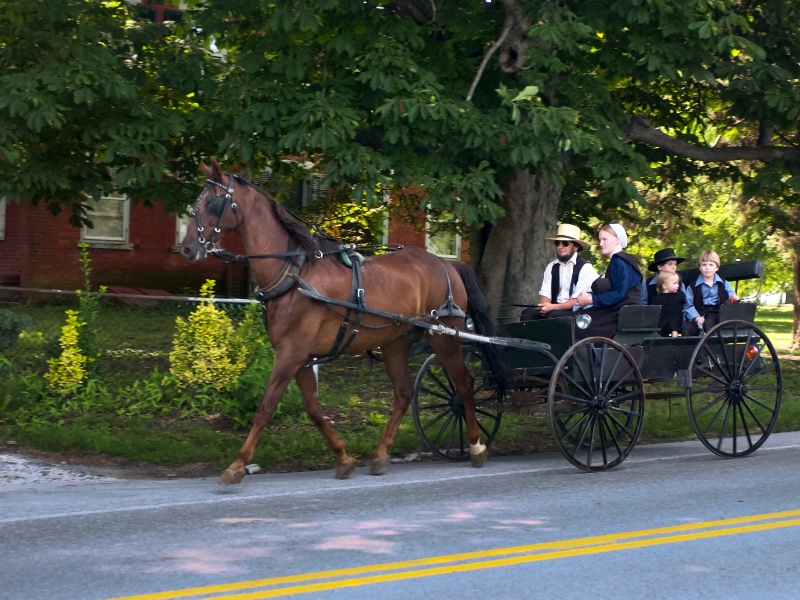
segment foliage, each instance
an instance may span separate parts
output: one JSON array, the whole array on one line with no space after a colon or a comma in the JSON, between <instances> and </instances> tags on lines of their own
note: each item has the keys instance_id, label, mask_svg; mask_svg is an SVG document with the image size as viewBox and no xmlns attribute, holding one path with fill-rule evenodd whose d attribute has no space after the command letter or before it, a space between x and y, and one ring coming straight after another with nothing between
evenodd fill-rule
<instances>
[{"instance_id":1,"label":"foliage","mask_svg":"<svg viewBox=\"0 0 800 600\"><path fill-rule=\"evenodd\" d=\"M385 192L413 185L425 190L419 199L435 213L450 213L475 231L470 249L474 261L496 262L478 270L484 276L499 265L503 302L528 301L517 297L537 260L546 263L544 238L557 216L582 224L628 215L654 191L681 194L695 181L727 181L741 187L742 198L767 226L794 236L800 229L794 209L800 188L800 153L797 149L800 66L794 57L800 54L800 4L783 0L652 0L550 2L465 0L460 2L306 0L298 1L191 0L181 24L156 24L127 3L83 0L4 2L0 22L0 196L71 207L74 224L84 215L83 198L116 190L148 203L158 199L175 212L189 204L198 159L214 152L226 165L291 175L310 162L334 189L349 191L356 206L381 204ZM523 238L528 229L536 232L531 244ZM678 231L687 223L672 221Z\"/></svg>"},{"instance_id":2,"label":"foliage","mask_svg":"<svg viewBox=\"0 0 800 600\"><path fill-rule=\"evenodd\" d=\"M154 23L127 2L88 0L43 0L35 2L3 1L0 7L0 197L43 203L56 215L63 207L70 211L70 222L78 227L87 217L84 197L97 198L114 190L149 204L159 199L179 208L190 204L191 191L183 183L197 168L195 155L187 163L191 142L205 139L200 132L189 135L187 114L197 107L199 86L213 78L214 64L204 60L207 53L174 25Z\"/></svg>"},{"instance_id":3,"label":"foliage","mask_svg":"<svg viewBox=\"0 0 800 600\"><path fill-rule=\"evenodd\" d=\"M381 242L386 212L385 205L370 206L364 203L360 204L350 202L350 191L346 189L331 188L324 196L301 211L300 216L308 222L324 224L324 232L346 243L367 246L377 245Z\"/></svg>"},{"instance_id":4,"label":"foliage","mask_svg":"<svg viewBox=\"0 0 800 600\"><path fill-rule=\"evenodd\" d=\"M22 331L28 329L32 326L32 320L26 315L18 314L8 310L0 310L0 350L6 350L16 344Z\"/></svg>"},{"instance_id":5,"label":"foliage","mask_svg":"<svg viewBox=\"0 0 800 600\"><path fill-rule=\"evenodd\" d=\"M178 391L169 374L153 366L153 358L163 354L164 362L172 341L175 313L185 311L185 307L128 309L103 305L98 333L101 340L111 331L118 363L80 387L80 393L67 396L50 392L34 362L18 360L48 345L47 336L58 336L64 307L32 306L24 308L40 335L29 337L0 358L0 440L15 439L21 444L57 452L75 450L116 455L163 464L209 463L220 469L227 465L247 435L235 428L248 425L264 388L275 355L265 336L258 304L249 305L236 331L250 347L248 364L232 392L219 392L210 387ZM371 363L367 357L344 357L320 368L320 395L330 423L347 443L349 453L368 461L391 410L392 391L381 365ZM333 461L324 440L304 416L299 390L292 385L277 408L270 430L262 436L254 461L266 469L295 470L329 468ZM491 453L527 453L553 450L552 436L545 416L506 414ZM694 438L681 400L666 402L648 401L643 442ZM797 393L800 370L796 361L783 360L784 396L776 431L800 429L800 399ZM791 334L792 309L760 307L755 320L782 354ZM393 449L398 456L422 450L409 413L402 423ZM416 357L410 369L413 373L425 357ZM675 393L676 385L667 381L666 388ZM133 370L120 377L125 369Z\"/></svg>"},{"instance_id":6,"label":"foliage","mask_svg":"<svg viewBox=\"0 0 800 600\"><path fill-rule=\"evenodd\" d=\"M240 374L244 370L249 349L237 334L229 317L221 310L215 307L213 302L207 300L202 302L187 319L177 317L173 351L170 354L170 372L173 376L178 389L209 387L218 391L229 391L233 389ZM215 280L208 280L200 289L200 296L205 299L214 299Z\"/></svg>"},{"instance_id":7,"label":"foliage","mask_svg":"<svg viewBox=\"0 0 800 600\"><path fill-rule=\"evenodd\" d=\"M688 259L679 268L695 268L697 258L704 249L713 249L718 253L722 263L760 260L766 268L762 292L784 291L791 284L792 262L781 249L780 238L763 222L753 221L741 194L741 186L729 182L701 181L685 190L680 199L668 192L661 194L649 193L648 203L631 216L636 234L634 241L636 251L644 264L648 264L656 251L665 247L673 247L678 255ZM755 293L762 283L757 281L743 281L740 285L740 297Z\"/></svg>"},{"instance_id":8,"label":"foliage","mask_svg":"<svg viewBox=\"0 0 800 600\"><path fill-rule=\"evenodd\" d=\"M87 365L90 377L95 375L97 360L101 355L97 340L97 322L100 304L100 297L106 290L105 286L101 286L98 294L92 293L90 280L91 270L91 262L88 251L89 246L85 243L79 243L80 255L79 259L84 276L85 286L84 290L76 290L79 303L79 314L83 325L79 330L78 345L83 355L90 359Z\"/></svg>"},{"instance_id":9,"label":"foliage","mask_svg":"<svg viewBox=\"0 0 800 600\"><path fill-rule=\"evenodd\" d=\"M61 354L57 357L48 360L49 369L44 376L50 392L57 395L66 395L76 392L79 386L87 380L88 374L88 364L92 359L83 354L79 344L80 328L86 325L79 319L79 312L74 310L66 310L66 323L62 328L60 340Z\"/></svg>"}]
</instances>

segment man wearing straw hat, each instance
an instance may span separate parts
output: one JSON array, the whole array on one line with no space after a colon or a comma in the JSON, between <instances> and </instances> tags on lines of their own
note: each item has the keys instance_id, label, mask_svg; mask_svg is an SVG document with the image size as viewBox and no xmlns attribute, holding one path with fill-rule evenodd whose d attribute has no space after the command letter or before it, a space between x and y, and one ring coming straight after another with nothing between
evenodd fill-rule
<instances>
[{"instance_id":1,"label":"man wearing straw hat","mask_svg":"<svg viewBox=\"0 0 800 600\"><path fill-rule=\"evenodd\" d=\"M539 305L523 309L521 321L545 318L572 316L576 297L581 293L589 290L593 281L599 277L592 265L577 254L590 245L580 239L580 228L571 224L560 224L555 237L546 239L554 243L556 251L556 259L549 263L545 269L542 283L539 293Z\"/></svg>"}]
</instances>

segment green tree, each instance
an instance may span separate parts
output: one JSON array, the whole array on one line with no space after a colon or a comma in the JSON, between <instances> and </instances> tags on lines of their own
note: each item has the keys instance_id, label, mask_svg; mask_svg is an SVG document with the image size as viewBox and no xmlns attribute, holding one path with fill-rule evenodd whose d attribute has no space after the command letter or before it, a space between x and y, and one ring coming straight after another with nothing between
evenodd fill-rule
<instances>
[{"instance_id":1,"label":"green tree","mask_svg":"<svg viewBox=\"0 0 800 600\"><path fill-rule=\"evenodd\" d=\"M197 178L197 155L191 143L209 143L190 129L190 114L197 109L203 82L212 83L215 64L184 30L172 25L154 23L136 13L137 9L121 1L75 0L0 0L0 197L44 204L54 213L69 209L72 223L78 227L86 216L85 199L115 191L129 194L136 202L164 201L169 208L182 208L189 204L193 191L184 184Z\"/></svg>"},{"instance_id":2,"label":"green tree","mask_svg":"<svg viewBox=\"0 0 800 600\"><path fill-rule=\"evenodd\" d=\"M646 191L672 185L679 189L699 177L751 182L751 197L763 193L759 178L768 171L788 180L797 169L800 152L796 147L800 68L794 59L800 49L797 4L775 0L597 1L464 1L396 0L391 2L322 0L260 2L207 0L195 17L203 30L224 51L230 70L213 103L215 110L199 118L205 130L217 132L217 151L225 160L277 164L286 153L315 158L333 183L353 185L356 199L373 201L384 189L412 184L427 188L426 203L435 211L452 211L473 229L471 253L493 304L521 302L534 297L539 272L551 253L544 240L560 215L582 223L624 214L632 200L643 202Z\"/></svg>"},{"instance_id":3,"label":"green tree","mask_svg":"<svg viewBox=\"0 0 800 600\"><path fill-rule=\"evenodd\" d=\"M414 184L426 188L425 204L435 213L454 214L471 229L471 255L493 306L535 298L539 273L552 253L545 240L560 216L585 225L624 216L652 190L687 190L698 177L742 183L745 197L769 206L798 189L800 78L800 5L784 0L398 0L193 0L180 28L146 25L129 13L121 24L122 4L70 0L44 0L40 3L17 2L2 18L0 133L4 189L39 197L96 190L84 182L98 179L70 171L76 163L91 172L116 168L117 181L146 196L160 185L167 196L180 182L168 181L167 168L190 173L182 160L213 152L229 167L291 169L287 155L316 163L332 185L352 191L356 202L377 203L385 191ZM103 131L73 147L60 141L63 134L83 141L84 89L106 96L104 80L118 81L128 96L109 96L112 121L131 125L135 142ZM40 116L32 98L53 106L46 83L20 91L32 74L34 82L50 81L67 110L62 118ZM81 7L87 16L68 21L68 40L52 15L58 7ZM57 169L46 169L50 143L75 153ZM102 70L89 86L72 67L70 78L56 71L64 64ZM29 157L55 178L57 186L29 166ZM96 67L80 58L95 52L105 59ZM123 161L118 145L134 144ZM26 185L16 171L36 178ZM39 73L40 57L49 68Z\"/></svg>"}]
</instances>

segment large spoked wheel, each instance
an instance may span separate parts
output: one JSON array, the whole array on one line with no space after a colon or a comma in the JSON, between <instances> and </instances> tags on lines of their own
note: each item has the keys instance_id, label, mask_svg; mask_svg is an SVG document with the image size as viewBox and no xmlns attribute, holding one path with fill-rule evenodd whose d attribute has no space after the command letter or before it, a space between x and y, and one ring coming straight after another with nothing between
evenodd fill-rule
<instances>
[{"instance_id":1,"label":"large spoked wheel","mask_svg":"<svg viewBox=\"0 0 800 600\"><path fill-rule=\"evenodd\" d=\"M645 397L642 378L638 365L624 346L608 338L594 337L577 342L559 360L550 383L548 414L553 435L562 453L569 462L585 471L602 471L620 464L632 451L639 437L643 423Z\"/></svg>"},{"instance_id":2,"label":"large spoked wheel","mask_svg":"<svg viewBox=\"0 0 800 600\"><path fill-rule=\"evenodd\" d=\"M764 443L770 434L778 417L782 393L782 377L779 361L773 346L767 337L758 327L746 321L733 320L719 323L703 337L694 350L689 367L689 384L686 390L687 408L692 426L701 442L712 452L723 457L741 457L752 453Z\"/></svg>"},{"instance_id":3,"label":"large spoked wheel","mask_svg":"<svg viewBox=\"0 0 800 600\"><path fill-rule=\"evenodd\" d=\"M412 410L415 427L419 435L433 454L450 461L461 461L470 459L464 406L453 382L439 362L436 355L432 354L423 364L416 378L412 403ZM495 389L484 387L481 372L481 357L478 351L465 352L465 360L469 371L476 380L473 389L476 405L476 415L480 430L481 442L489 446L499 430L502 413L481 405L495 400Z\"/></svg>"}]
</instances>

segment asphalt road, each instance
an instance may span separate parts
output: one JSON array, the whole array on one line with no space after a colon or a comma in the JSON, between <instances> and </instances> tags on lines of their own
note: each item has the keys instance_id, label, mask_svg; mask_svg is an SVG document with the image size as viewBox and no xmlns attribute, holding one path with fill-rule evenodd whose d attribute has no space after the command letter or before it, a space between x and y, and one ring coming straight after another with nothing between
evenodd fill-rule
<instances>
[{"instance_id":1,"label":"asphalt road","mask_svg":"<svg viewBox=\"0 0 800 600\"><path fill-rule=\"evenodd\" d=\"M626 463L608 473L588 474L578 471L557 454L492 459L481 469L441 462L396 464L382 477L371 477L361 468L348 481L336 481L330 472L248 476L240 486L219 487L214 480L126 481L60 473L64 477L4 478L0 460L0 599L193 598L435 598L798 598L800 583L797 561L800 549L800 433L772 435L765 448L742 460L717 459L696 442L637 447Z\"/></svg>"}]
</instances>

